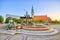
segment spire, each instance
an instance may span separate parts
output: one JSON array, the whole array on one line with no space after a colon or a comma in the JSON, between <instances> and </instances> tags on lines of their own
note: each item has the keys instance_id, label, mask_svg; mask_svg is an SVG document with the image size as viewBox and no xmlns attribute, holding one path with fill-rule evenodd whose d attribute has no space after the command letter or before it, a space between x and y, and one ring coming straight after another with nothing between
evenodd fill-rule
<instances>
[{"instance_id":1,"label":"spire","mask_svg":"<svg viewBox=\"0 0 60 40\"><path fill-rule=\"evenodd\" d=\"M32 5L31 14L32 19L34 16L34 10Z\"/></svg>"},{"instance_id":2,"label":"spire","mask_svg":"<svg viewBox=\"0 0 60 40\"><path fill-rule=\"evenodd\" d=\"M34 10L32 5L31 13L34 13Z\"/></svg>"}]
</instances>

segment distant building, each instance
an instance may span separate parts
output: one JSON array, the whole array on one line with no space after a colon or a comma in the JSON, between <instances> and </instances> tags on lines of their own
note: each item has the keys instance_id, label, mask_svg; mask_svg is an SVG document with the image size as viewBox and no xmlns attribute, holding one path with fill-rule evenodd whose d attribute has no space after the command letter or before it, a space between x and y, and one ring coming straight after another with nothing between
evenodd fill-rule
<instances>
[{"instance_id":1,"label":"distant building","mask_svg":"<svg viewBox=\"0 0 60 40\"><path fill-rule=\"evenodd\" d=\"M34 16L33 20L45 20L43 21L51 22L51 21L50 17L48 17L45 15L42 15L38 16Z\"/></svg>"},{"instance_id":2,"label":"distant building","mask_svg":"<svg viewBox=\"0 0 60 40\"><path fill-rule=\"evenodd\" d=\"M34 20L45 20L47 22L51 22L51 18L46 15L41 15L37 16L37 14L35 17L34 12L33 6L32 5L31 14L31 18ZM13 15L7 14L6 15L6 19L7 17L18 18L18 19L22 17L20 16ZM26 18L24 16L21 18ZM27 12L27 14L28 14L28 13Z\"/></svg>"},{"instance_id":3,"label":"distant building","mask_svg":"<svg viewBox=\"0 0 60 40\"><path fill-rule=\"evenodd\" d=\"M20 16L13 15L9 14L6 14L6 18L9 17L20 19Z\"/></svg>"},{"instance_id":4,"label":"distant building","mask_svg":"<svg viewBox=\"0 0 60 40\"><path fill-rule=\"evenodd\" d=\"M35 16L34 13L33 5L31 11L31 16L33 19L34 20L43 20L49 22L51 22L51 18L46 15L43 15Z\"/></svg>"}]
</instances>

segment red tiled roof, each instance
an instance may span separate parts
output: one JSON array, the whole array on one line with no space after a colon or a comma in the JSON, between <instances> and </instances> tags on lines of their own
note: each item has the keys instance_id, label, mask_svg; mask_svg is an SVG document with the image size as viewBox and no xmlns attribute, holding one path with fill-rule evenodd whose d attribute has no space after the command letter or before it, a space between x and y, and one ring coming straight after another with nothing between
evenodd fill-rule
<instances>
[{"instance_id":1,"label":"red tiled roof","mask_svg":"<svg viewBox=\"0 0 60 40\"><path fill-rule=\"evenodd\" d=\"M39 16L34 16L33 20L45 20L50 22L51 21L50 17L47 17L47 15L41 15Z\"/></svg>"},{"instance_id":2,"label":"red tiled roof","mask_svg":"<svg viewBox=\"0 0 60 40\"><path fill-rule=\"evenodd\" d=\"M33 16L35 17L32 19L36 20L40 20L38 19L42 20L44 19L45 21L47 17L47 16Z\"/></svg>"}]
</instances>

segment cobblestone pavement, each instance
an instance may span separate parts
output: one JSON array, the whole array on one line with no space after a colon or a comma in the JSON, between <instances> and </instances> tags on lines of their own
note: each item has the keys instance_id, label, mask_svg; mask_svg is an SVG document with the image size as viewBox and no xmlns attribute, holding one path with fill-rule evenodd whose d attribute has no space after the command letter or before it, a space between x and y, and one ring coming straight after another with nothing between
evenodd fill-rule
<instances>
[{"instance_id":1,"label":"cobblestone pavement","mask_svg":"<svg viewBox=\"0 0 60 40\"><path fill-rule=\"evenodd\" d=\"M31 35L22 34L10 35L4 34L0 34L0 40L60 40L60 33L58 33L58 34L45 36L43 36L45 35L41 36L37 35L39 36Z\"/></svg>"},{"instance_id":2,"label":"cobblestone pavement","mask_svg":"<svg viewBox=\"0 0 60 40\"><path fill-rule=\"evenodd\" d=\"M14 35L2 34L0 32L0 40L6 40Z\"/></svg>"},{"instance_id":3,"label":"cobblestone pavement","mask_svg":"<svg viewBox=\"0 0 60 40\"><path fill-rule=\"evenodd\" d=\"M0 40L60 40L60 29L60 25L51 25L51 27L57 29L59 32L58 34L45 36L44 35L42 36L37 35L35 36L36 35L32 35L20 34L13 35L1 34L0 32Z\"/></svg>"},{"instance_id":4,"label":"cobblestone pavement","mask_svg":"<svg viewBox=\"0 0 60 40\"><path fill-rule=\"evenodd\" d=\"M22 34L19 34L15 35L8 40L60 40L60 33L58 33L58 34L45 36L43 36L45 35L41 36L37 35L39 36L32 35L28 35L24 34L26 35Z\"/></svg>"}]
</instances>

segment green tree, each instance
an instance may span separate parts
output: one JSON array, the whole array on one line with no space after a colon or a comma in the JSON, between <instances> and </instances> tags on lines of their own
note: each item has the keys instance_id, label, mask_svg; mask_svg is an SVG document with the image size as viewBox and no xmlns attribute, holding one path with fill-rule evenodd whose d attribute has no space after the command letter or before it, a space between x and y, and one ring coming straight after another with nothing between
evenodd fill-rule
<instances>
[{"instance_id":1,"label":"green tree","mask_svg":"<svg viewBox=\"0 0 60 40\"><path fill-rule=\"evenodd\" d=\"M17 23L20 23L21 22L20 19L14 18L12 18L13 21Z\"/></svg>"},{"instance_id":2,"label":"green tree","mask_svg":"<svg viewBox=\"0 0 60 40\"><path fill-rule=\"evenodd\" d=\"M31 22L36 23L38 21L36 20L31 20Z\"/></svg>"},{"instance_id":3,"label":"green tree","mask_svg":"<svg viewBox=\"0 0 60 40\"><path fill-rule=\"evenodd\" d=\"M33 20L30 22L40 23L44 23L46 21L42 20Z\"/></svg>"},{"instance_id":4,"label":"green tree","mask_svg":"<svg viewBox=\"0 0 60 40\"><path fill-rule=\"evenodd\" d=\"M13 17L7 17L5 21L5 23L9 23L9 20L13 19L11 18Z\"/></svg>"},{"instance_id":5,"label":"green tree","mask_svg":"<svg viewBox=\"0 0 60 40\"><path fill-rule=\"evenodd\" d=\"M52 21L51 23L55 24L60 23L56 20Z\"/></svg>"},{"instance_id":6,"label":"green tree","mask_svg":"<svg viewBox=\"0 0 60 40\"><path fill-rule=\"evenodd\" d=\"M3 23L4 19L1 15L0 18L0 23Z\"/></svg>"},{"instance_id":7,"label":"green tree","mask_svg":"<svg viewBox=\"0 0 60 40\"><path fill-rule=\"evenodd\" d=\"M42 20L38 20L39 23L44 23L46 21Z\"/></svg>"}]
</instances>

